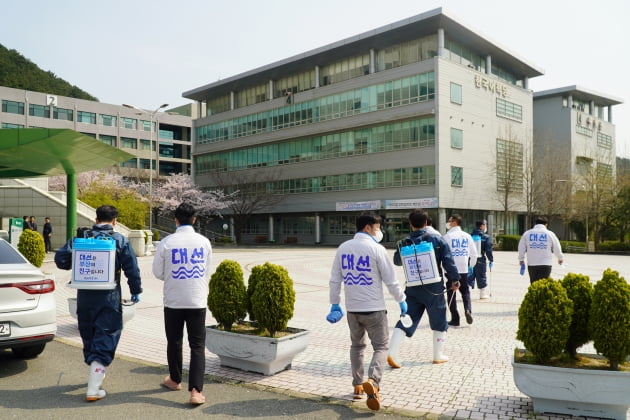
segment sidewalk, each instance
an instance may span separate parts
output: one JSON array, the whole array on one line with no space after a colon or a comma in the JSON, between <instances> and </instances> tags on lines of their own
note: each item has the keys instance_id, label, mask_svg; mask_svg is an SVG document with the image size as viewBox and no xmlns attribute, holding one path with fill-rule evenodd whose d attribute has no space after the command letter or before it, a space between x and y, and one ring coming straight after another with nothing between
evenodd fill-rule
<instances>
[{"instance_id":1,"label":"sidewalk","mask_svg":"<svg viewBox=\"0 0 630 420\"><path fill-rule=\"evenodd\" d=\"M425 318L413 338L404 340L400 353L403 369L387 370L381 385L382 406L389 412L417 416L487 419L532 418L532 402L515 387L512 376L511 356L514 348L520 345L516 338L518 308L529 285L528 276L519 276L516 252L495 252L495 265L490 277L492 298L480 302L478 289L472 290L474 324L448 330L446 349L451 361L438 365L432 365L431 331ZM269 377L220 366L218 357L206 351L209 390L214 377L222 381L253 384L285 394L296 395L307 394L325 401L339 401L365 410L365 401L353 403L349 359L349 338L347 324L343 322L332 325L324 321L328 310L328 279L335 248L239 247L214 249L213 268L224 259L236 260L242 265L246 279L252 267L267 261L285 266L294 280L296 295L295 314L289 325L310 330L310 342L308 348L294 359L292 369ZM163 328L162 301L162 283L151 275L152 257L140 257L139 261L144 290L134 318L125 327L117 353L161 365L166 365L166 345ZM574 254L567 254L566 259L567 269L554 265L552 276L559 279L569 271L583 273L597 280L608 266L630 280L630 257ZM67 298L76 296L76 290L65 287L70 273L56 269L51 261L46 261L42 269L55 273L57 282L58 337L80 344L76 321L68 315ZM389 296L387 301L391 328L398 317L398 306ZM537 415L538 419L571 418L557 415L547 416ZM123 297L130 297L126 283L123 287ZM188 365L188 354L184 354L184 365ZM208 314L208 326L215 320ZM399 280L403 279L402 270L398 268Z\"/></svg>"}]
</instances>

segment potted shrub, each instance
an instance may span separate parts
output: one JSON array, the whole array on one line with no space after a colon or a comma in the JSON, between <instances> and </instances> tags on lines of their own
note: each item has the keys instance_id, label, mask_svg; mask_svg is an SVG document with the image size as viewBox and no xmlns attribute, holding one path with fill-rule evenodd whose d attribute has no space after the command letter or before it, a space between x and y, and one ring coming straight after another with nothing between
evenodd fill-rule
<instances>
[{"instance_id":1,"label":"potted shrub","mask_svg":"<svg viewBox=\"0 0 630 420\"><path fill-rule=\"evenodd\" d=\"M286 326L294 314L295 294L292 280L284 267L268 263L253 267L246 290L243 281L243 275L237 263L232 261L224 266L223 261L217 268L210 281L208 307L219 324L207 327L206 346L209 351L220 357L221 365L271 375L283 370L290 368L294 356L305 349L308 343L308 331ZM247 310L251 318L257 321L243 321Z\"/></svg>"},{"instance_id":2,"label":"potted shrub","mask_svg":"<svg viewBox=\"0 0 630 420\"><path fill-rule=\"evenodd\" d=\"M519 309L517 339L522 340L528 352L516 349L513 362L514 381L518 389L532 399L535 412L546 412L568 414L576 416L605 417L625 420L630 401L627 394L630 387L630 371L612 371L605 358L614 357L621 363L630 353L630 286L614 271L606 270L603 279L590 290L585 276L570 274L561 282L550 279L539 280L530 286ZM589 337L593 338L596 350L605 357L579 354L577 349L588 341Z\"/></svg>"}]
</instances>

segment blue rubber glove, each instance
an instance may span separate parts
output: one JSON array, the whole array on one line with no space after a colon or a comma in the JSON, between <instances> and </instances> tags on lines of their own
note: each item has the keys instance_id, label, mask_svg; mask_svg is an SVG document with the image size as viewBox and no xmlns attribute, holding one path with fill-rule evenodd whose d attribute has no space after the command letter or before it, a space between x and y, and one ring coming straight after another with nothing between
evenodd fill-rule
<instances>
[{"instance_id":1,"label":"blue rubber glove","mask_svg":"<svg viewBox=\"0 0 630 420\"><path fill-rule=\"evenodd\" d=\"M406 301L403 301L399 303L400 308L401 312L401 316L403 316L407 314L408 309L408 305Z\"/></svg>"},{"instance_id":2,"label":"blue rubber glove","mask_svg":"<svg viewBox=\"0 0 630 420\"><path fill-rule=\"evenodd\" d=\"M489 262L489 270L492 271L493 266L493 262L491 262L493 261Z\"/></svg>"},{"instance_id":3,"label":"blue rubber glove","mask_svg":"<svg viewBox=\"0 0 630 420\"><path fill-rule=\"evenodd\" d=\"M331 306L330 313L328 314L326 318L329 323L335 323L339 321L344 315L344 313L340 305L336 304L332 304Z\"/></svg>"},{"instance_id":4,"label":"blue rubber glove","mask_svg":"<svg viewBox=\"0 0 630 420\"><path fill-rule=\"evenodd\" d=\"M140 295L138 294L132 294L131 297L131 301L134 303L138 303L140 300Z\"/></svg>"}]
</instances>

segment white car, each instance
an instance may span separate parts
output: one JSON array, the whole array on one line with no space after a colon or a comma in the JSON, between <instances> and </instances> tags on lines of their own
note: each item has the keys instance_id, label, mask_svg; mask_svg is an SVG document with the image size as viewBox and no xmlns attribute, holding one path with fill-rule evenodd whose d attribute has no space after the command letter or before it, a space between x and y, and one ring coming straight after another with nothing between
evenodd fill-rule
<instances>
[{"instance_id":1,"label":"white car","mask_svg":"<svg viewBox=\"0 0 630 420\"><path fill-rule=\"evenodd\" d=\"M49 278L38 268L33 265L14 247L8 242L0 238L0 349L10 348L15 356L22 358L34 358L44 350L46 343L53 339L57 331L56 318L55 281Z\"/></svg>"}]
</instances>

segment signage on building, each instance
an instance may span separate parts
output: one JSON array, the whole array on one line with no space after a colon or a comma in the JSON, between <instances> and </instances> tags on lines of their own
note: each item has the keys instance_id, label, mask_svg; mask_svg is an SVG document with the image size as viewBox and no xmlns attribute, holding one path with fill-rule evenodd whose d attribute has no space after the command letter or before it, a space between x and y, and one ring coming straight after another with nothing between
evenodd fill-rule
<instances>
[{"instance_id":1,"label":"signage on building","mask_svg":"<svg viewBox=\"0 0 630 420\"><path fill-rule=\"evenodd\" d=\"M381 200L376 200L372 201L356 202L336 202L336 211L360 211L377 210L381 208Z\"/></svg>"},{"instance_id":2,"label":"signage on building","mask_svg":"<svg viewBox=\"0 0 630 420\"><path fill-rule=\"evenodd\" d=\"M506 85L495 80L491 78L486 77L479 75L475 75L474 81L476 87L480 89L484 89L489 92L494 93L505 98L508 96L508 89Z\"/></svg>"},{"instance_id":3,"label":"signage on building","mask_svg":"<svg viewBox=\"0 0 630 420\"><path fill-rule=\"evenodd\" d=\"M385 200L385 209L403 209L426 208L438 208L438 200L437 196L432 198L403 199L399 200Z\"/></svg>"}]
</instances>

